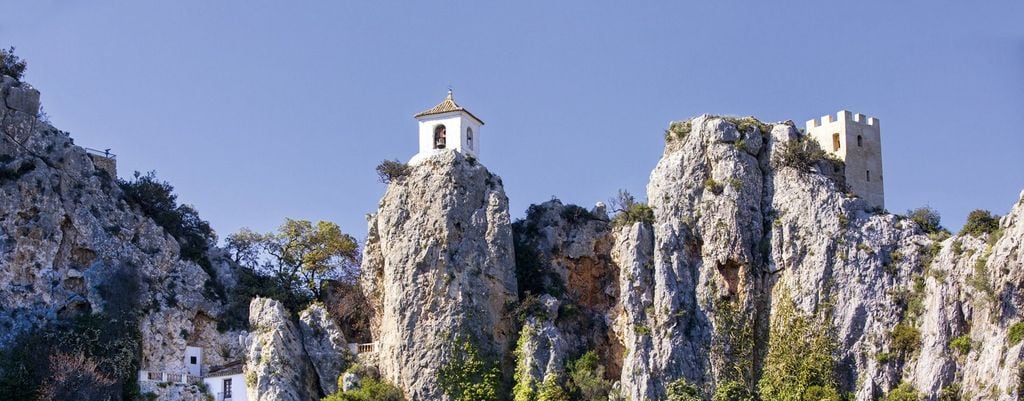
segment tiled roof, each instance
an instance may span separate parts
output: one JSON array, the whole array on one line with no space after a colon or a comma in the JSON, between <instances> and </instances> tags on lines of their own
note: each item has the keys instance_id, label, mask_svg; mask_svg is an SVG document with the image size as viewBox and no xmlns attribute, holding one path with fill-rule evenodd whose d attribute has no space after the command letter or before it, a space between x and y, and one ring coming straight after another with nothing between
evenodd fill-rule
<instances>
[{"instance_id":1,"label":"tiled roof","mask_svg":"<svg viewBox=\"0 0 1024 401\"><path fill-rule=\"evenodd\" d=\"M464 108L460 106L454 101L452 92L450 89L445 99L440 103L432 108L417 114L413 117L419 118L424 116L440 114L451 112L460 111L464 112L484 125L483 121Z\"/></svg>"},{"instance_id":2,"label":"tiled roof","mask_svg":"<svg viewBox=\"0 0 1024 401\"><path fill-rule=\"evenodd\" d=\"M243 361L238 360L219 366L212 366L206 376L208 377L225 376L242 373L244 365Z\"/></svg>"}]
</instances>

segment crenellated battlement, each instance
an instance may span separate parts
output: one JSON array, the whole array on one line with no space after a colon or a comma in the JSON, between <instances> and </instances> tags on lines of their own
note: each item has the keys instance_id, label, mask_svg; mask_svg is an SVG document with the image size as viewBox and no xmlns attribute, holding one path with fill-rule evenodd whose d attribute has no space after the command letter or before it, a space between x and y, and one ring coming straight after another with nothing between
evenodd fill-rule
<instances>
[{"instance_id":1,"label":"crenellated battlement","mask_svg":"<svg viewBox=\"0 0 1024 401\"><path fill-rule=\"evenodd\" d=\"M870 126L876 129L880 129L880 122L877 118L858 113L853 113L846 110L840 110L835 116L829 115L824 116L819 119L808 120L805 125L807 130L841 121L857 123Z\"/></svg>"}]
</instances>

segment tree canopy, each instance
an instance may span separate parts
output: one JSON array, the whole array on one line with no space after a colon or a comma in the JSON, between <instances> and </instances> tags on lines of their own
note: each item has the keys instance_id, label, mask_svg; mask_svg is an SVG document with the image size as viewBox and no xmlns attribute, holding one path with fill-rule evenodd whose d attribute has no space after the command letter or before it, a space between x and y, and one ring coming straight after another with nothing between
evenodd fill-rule
<instances>
[{"instance_id":1,"label":"tree canopy","mask_svg":"<svg viewBox=\"0 0 1024 401\"><path fill-rule=\"evenodd\" d=\"M358 243L353 237L345 233L333 222L319 221L315 224L307 220L288 219L274 232L260 233L244 228L226 239L226 246L235 262L260 274L271 277L278 286L282 300L291 305L305 298L320 298L323 280L332 279L345 283L355 283L359 273L359 262Z\"/></svg>"}]
</instances>

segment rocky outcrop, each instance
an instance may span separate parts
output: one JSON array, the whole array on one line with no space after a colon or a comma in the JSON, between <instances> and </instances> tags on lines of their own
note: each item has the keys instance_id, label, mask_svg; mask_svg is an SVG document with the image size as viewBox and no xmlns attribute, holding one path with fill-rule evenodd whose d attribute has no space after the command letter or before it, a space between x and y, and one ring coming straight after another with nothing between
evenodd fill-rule
<instances>
[{"instance_id":1,"label":"rocky outcrop","mask_svg":"<svg viewBox=\"0 0 1024 401\"><path fill-rule=\"evenodd\" d=\"M320 394L314 368L307 358L302 340L302 334L292 321L289 313L279 301L267 298L256 298L250 304L250 326L251 330L245 369L248 398L255 401L304 401L318 398Z\"/></svg>"},{"instance_id":2,"label":"rocky outcrop","mask_svg":"<svg viewBox=\"0 0 1024 401\"><path fill-rule=\"evenodd\" d=\"M790 122L768 126L753 120L703 116L670 127L665 154L652 173L647 196L656 216L650 230L641 223L616 231L613 258L619 269L620 300L616 309L614 330L625 346L621 379L622 392L630 399L658 398L670 382L681 379L710 394L724 382L737 382L754 391L771 341L768 328L781 300L792 301L800 312L822 321L836 343L838 388L862 400L877 399L904 382L928 397L958 393L969 399L1014 399L1019 388L1021 347L1007 341L1008 327L1020 320L1021 277L1019 205L1001 221L1001 239L927 236L913 221L869 208L864 201L846 192L836 174L842 167L826 161L796 165L779 162L785 144L801 136ZM963 356L949 347L954 338L967 335L970 351Z\"/></svg>"},{"instance_id":3,"label":"rocky outcrop","mask_svg":"<svg viewBox=\"0 0 1024 401\"><path fill-rule=\"evenodd\" d=\"M556 380L563 377L566 363L574 350L567 337L555 324L558 314L560 303L557 299L549 295L543 295L540 299L541 311L535 315L528 316L520 332L516 348L516 366L514 377L516 384L514 392L519 398L532 399L539 390L540 385L547 379ZM534 396L524 396L530 393Z\"/></svg>"},{"instance_id":4,"label":"rocky outcrop","mask_svg":"<svg viewBox=\"0 0 1024 401\"><path fill-rule=\"evenodd\" d=\"M383 378L401 387L409 399L445 399L437 379L438 372L460 348L459 342L471 341L491 360L504 360L513 331L505 309L517 299L512 238L507 201L500 179L474 160L448 150L436 155L411 168L409 174L391 183L379 205L379 211L369 218L369 232L364 252L362 284L375 310L373 336L377 346L378 367Z\"/></svg>"},{"instance_id":5,"label":"rocky outcrop","mask_svg":"<svg viewBox=\"0 0 1024 401\"><path fill-rule=\"evenodd\" d=\"M963 399L979 400L988 399L1014 400L1024 389L1024 350L1018 337L1016 341L1010 338L1011 327L1017 323L1024 334L1021 311L1024 306L1024 260L1021 256L1021 245L1024 240L1024 191L1008 215L1002 218L997 231L979 236L959 235L943 241L935 259L918 282L922 299L920 326L922 347L918 357L908 363L904 380L913 383L916 388L928 394L952 393L958 389Z\"/></svg>"},{"instance_id":6,"label":"rocky outcrop","mask_svg":"<svg viewBox=\"0 0 1024 401\"><path fill-rule=\"evenodd\" d=\"M16 336L53 321L94 313L137 321L141 337L141 368L172 372L184 372L184 348L189 344L206 348L214 363L222 354L220 348L237 349L237 333L219 333L216 324L223 311L219 302L207 291L209 276L199 265L181 259L179 246L175 240L134 206L125 201L115 178L98 169L84 149L75 145L70 136L38 118L39 92L27 84L3 76L0 85L0 328L0 348L7 346Z\"/></svg>"},{"instance_id":7,"label":"rocky outcrop","mask_svg":"<svg viewBox=\"0 0 1024 401\"><path fill-rule=\"evenodd\" d=\"M319 382L319 386L323 394L330 394L338 391L338 380L352 359L342 330L328 314L326 309L322 303L314 303L299 314L299 327L301 331L304 350L314 369Z\"/></svg>"},{"instance_id":8,"label":"rocky outcrop","mask_svg":"<svg viewBox=\"0 0 1024 401\"><path fill-rule=\"evenodd\" d=\"M728 346L730 333L761 331L764 271L764 260L759 246L764 236L762 222L764 175L759 157L763 146L763 126L749 123L742 129L725 119L703 116L683 124L674 125L666 152L652 173L647 197L656 217L650 229L639 224L621 232L628 240L617 245L621 260L620 285L623 292L621 313L616 326L628 352L623 360L622 391L630 399L659 398L670 381L682 378L695 385L710 387L718 380L751 381L755 365L753 350L749 345Z\"/></svg>"}]
</instances>

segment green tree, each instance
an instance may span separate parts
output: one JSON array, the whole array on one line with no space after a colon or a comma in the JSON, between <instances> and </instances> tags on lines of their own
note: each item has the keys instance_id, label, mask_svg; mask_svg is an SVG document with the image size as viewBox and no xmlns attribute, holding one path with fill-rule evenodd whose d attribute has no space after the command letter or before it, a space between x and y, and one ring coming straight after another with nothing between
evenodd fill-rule
<instances>
[{"instance_id":1,"label":"green tree","mask_svg":"<svg viewBox=\"0 0 1024 401\"><path fill-rule=\"evenodd\" d=\"M235 261L259 273L274 278L282 293L293 306L302 298L310 296L319 299L321 295L321 284L326 279L335 279L347 283L353 283L357 280L359 256L357 242L353 237L342 232L337 224L321 220L315 224L307 220L286 219L285 223L275 232L260 234L244 228L226 239L227 248Z\"/></svg>"},{"instance_id":2,"label":"green tree","mask_svg":"<svg viewBox=\"0 0 1024 401\"><path fill-rule=\"evenodd\" d=\"M961 235L968 234L966 235L979 236L985 233L992 233L999 229L999 215L994 215L987 210L978 209L970 212L965 223L960 232Z\"/></svg>"},{"instance_id":3,"label":"green tree","mask_svg":"<svg viewBox=\"0 0 1024 401\"><path fill-rule=\"evenodd\" d=\"M727 381L718 385L714 395L711 401L755 401L755 397L747 387L743 383L736 381Z\"/></svg>"},{"instance_id":4,"label":"green tree","mask_svg":"<svg viewBox=\"0 0 1024 401\"><path fill-rule=\"evenodd\" d=\"M650 224L654 222L654 210L647 204L642 202L638 202L632 194L625 190L620 189L616 197L610 200L611 211L616 214L611 223L615 226L627 225L639 222Z\"/></svg>"},{"instance_id":5,"label":"green tree","mask_svg":"<svg viewBox=\"0 0 1024 401\"><path fill-rule=\"evenodd\" d=\"M917 401L921 399L921 396L911 384L907 383L901 383L899 386L888 393L885 399L887 401Z\"/></svg>"},{"instance_id":6,"label":"green tree","mask_svg":"<svg viewBox=\"0 0 1024 401\"><path fill-rule=\"evenodd\" d=\"M447 362L438 373L438 380L443 391L447 395L454 401L493 401L498 400L501 389L501 374L498 364L494 361L481 355L477 346L467 338L461 337L455 340L455 347Z\"/></svg>"},{"instance_id":7,"label":"green tree","mask_svg":"<svg viewBox=\"0 0 1024 401\"><path fill-rule=\"evenodd\" d=\"M920 331L916 328L907 323L898 323L893 329L891 333L892 345L893 349L905 355L916 351L920 345Z\"/></svg>"},{"instance_id":8,"label":"green tree","mask_svg":"<svg viewBox=\"0 0 1024 401\"><path fill-rule=\"evenodd\" d=\"M560 384L557 376L549 373L539 387L537 401L569 401L572 399L564 387Z\"/></svg>"},{"instance_id":9,"label":"green tree","mask_svg":"<svg viewBox=\"0 0 1024 401\"><path fill-rule=\"evenodd\" d=\"M14 54L15 49L12 45L9 49L4 49L0 48L0 76L5 75L20 81L27 67L27 63Z\"/></svg>"},{"instance_id":10,"label":"green tree","mask_svg":"<svg viewBox=\"0 0 1024 401\"><path fill-rule=\"evenodd\" d=\"M782 289L770 327L768 350L764 363L762 376L758 383L761 399L767 401L797 401L806 399L811 392L819 394L823 391L838 394L838 387L834 372L834 355L836 348L835 342L831 335L827 316L817 319L800 311L790 297L788 290Z\"/></svg>"},{"instance_id":11,"label":"green tree","mask_svg":"<svg viewBox=\"0 0 1024 401\"><path fill-rule=\"evenodd\" d=\"M392 384L370 377L362 378L359 388L347 391L341 391L323 398L321 401L405 401L405 397L401 390Z\"/></svg>"},{"instance_id":12,"label":"green tree","mask_svg":"<svg viewBox=\"0 0 1024 401\"><path fill-rule=\"evenodd\" d=\"M941 225L941 217L938 211L930 207L926 206L911 210L908 209L907 216L919 226L927 233L935 233L946 230Z\"/></svg>"},{"instance_id":13,"label":"green tree","mask_svg":"<svg viewBox=\"0 0 1024 401\"><path fill-rule=\"evenodd\" d=\"M680 378L668 384L666 391L667 395L666 401L705 401L707 400L702 394L699 388L698 388L684 379Z\"/></svg>"},{"instance_id":14,"label":"green tree","mask_svg":"<svg viewBox=\"0 0 1024 401\"><path fill-rule=\"evenodd\" d=\"M605 367L601 364L597 355L594 351L589 351L576 360L572 361L568 364L569 383L569 388L579 399L592 401L603 400L607 400L612 387L612 382L605 378Z\"/></svg>"}]
</instances>

